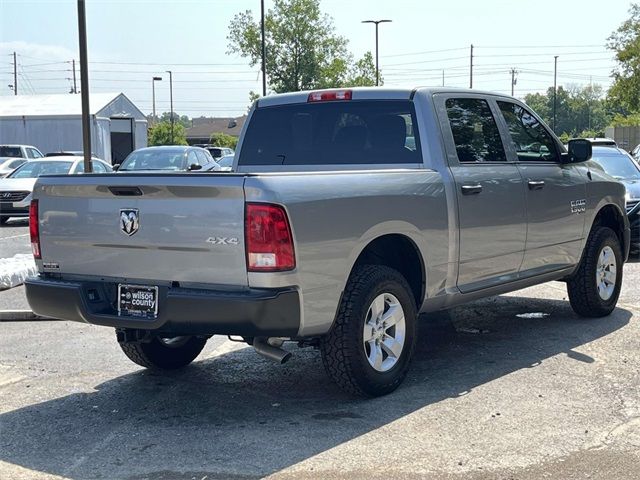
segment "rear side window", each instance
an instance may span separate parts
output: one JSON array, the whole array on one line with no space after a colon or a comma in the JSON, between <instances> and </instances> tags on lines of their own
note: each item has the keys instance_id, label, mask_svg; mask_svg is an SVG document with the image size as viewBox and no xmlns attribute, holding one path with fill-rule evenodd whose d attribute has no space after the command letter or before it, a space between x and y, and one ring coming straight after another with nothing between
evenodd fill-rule
<instances>
[{"instance_id":1,"label":"rear side window","mask_svg":"<svg viewBox=\"0 0 640 480\"><path fill-rule=\"evenodd\" d=\"M21 158L23 157L22 152L20 147L19 147L0 146L0 157L10 157Z\"/></svg>"},{"instance_id":2,"label":"rear side window","mask_svg":"<svg viewBox=\"0 0 640 480\"><path fill-rule=\"evenodd\" d=\"M506 156L498 128L487 101L482 99L462 98L451 98L446 101L447 112L458 158L461 163L506 161Z\"/></svg>"},{"instance_id":3,"label":"rear side window","mask_svg":"<svg viewBox=\"0 0 640 480\"><path fill-rule=\"evenodd\" d=\"M285 105L256 109L250 121L240 153L238 165L314 165L337 164L397 164L422 162L416 124L415 110L411 101L340 101L320 103Z\"/></svg>"}]
</instances>

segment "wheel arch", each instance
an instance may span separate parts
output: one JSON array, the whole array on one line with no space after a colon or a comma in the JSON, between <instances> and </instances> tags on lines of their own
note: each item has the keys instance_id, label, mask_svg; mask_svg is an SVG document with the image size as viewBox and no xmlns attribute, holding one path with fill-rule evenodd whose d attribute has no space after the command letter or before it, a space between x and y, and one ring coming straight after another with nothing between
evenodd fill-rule
<instances>
[{"instance_id":1,"label":"wheel arch","mask_svg":"<svg viewBox=\"0 0 640 480\"><path fill-rule=\"evenodd\" d=\"M407 281L410 287L417 306L418 312L426 296L427 276L427 266L418 243L416 236L409 233L383 233L363 243L360 249L354 253L342 292L354 269L361 265L384 265L399 271Z\"/></svg>"},{"instance_id":2,"label":"wheel arch","mask_svg":"<svg viewBox=\"0 0 640 480\"><path fill-rule=\"evenodd\" d=\"M604 203L598 207L597 211L592 220L590 227L587 232L589 236L595 227L602 226L610 228L616 233L622 249L623 255L628 251L628 240L625 235L626 222L625 224L626 215L616 203Z\"/></svg>"}]
</instances>

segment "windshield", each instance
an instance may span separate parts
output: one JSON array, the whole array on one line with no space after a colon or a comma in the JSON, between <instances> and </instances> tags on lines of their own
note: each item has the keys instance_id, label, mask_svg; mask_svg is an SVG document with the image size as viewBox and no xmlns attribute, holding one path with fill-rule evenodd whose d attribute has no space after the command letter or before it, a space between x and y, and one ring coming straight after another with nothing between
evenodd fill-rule
<instances>
[{"instance_id":1,"label":"windshield","mask_svg":"<svg viewBox=\"0 0 640 480\"><path fill-rule=\"evenodd\" d=\"M9 157L22 158L22 153L20 147L19 147L0 146L0 157Z\"/></svg>"},{"instance_id":2,"label":"windshield","mask_svg":"<svg viewBox=\"0 0 640 480\"><path fill-rule=\"evenodd\" d=\"M222 167L232 167L233 161L234 159L234 155L227 155L217 160L217 163Z\"/></svg>"},{"instance_id":3,"label":"windshield","mask_svg":"<svg viewBox=\"0 0 640 480\"><path fill-rule=\"evenodd\" d=\"M8 178L36 178L43 175L68 174L73 162L58 161L54 162L41 160L29 162L24 164L8 176Z\"/></svg>"},{"instance_id":4,"label":"windshield","mask_svg":"<svg viewBox=\"0 0 640 480\"><path fill-rule=\"evenodd\" d=\"M179 150L173 149L171 150L143 150L134 152L129 155L120 166L119 171L152 170L163 170L176 171L185 169L185 161L184 150Z\"/></svg>"},{"instance_id":5,"label":"windshield","mask_svg":"<svg viewBox=\"0 0 640 480\"><path fill-rule=\"evenodd\" d=\"M605 171L609 175L617 179L640 179L640 170L630 158L623 154L617 155L593 156L592 159L600 165Z\"/></svg>"}]
</instances>

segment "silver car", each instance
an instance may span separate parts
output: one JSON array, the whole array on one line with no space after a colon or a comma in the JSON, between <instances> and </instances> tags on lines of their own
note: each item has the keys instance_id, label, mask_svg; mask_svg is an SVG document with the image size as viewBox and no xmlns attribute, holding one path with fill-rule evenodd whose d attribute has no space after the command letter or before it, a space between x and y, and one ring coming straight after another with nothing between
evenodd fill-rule
<instances>
[{"instance_id":1,"label":"silver car","mask_svg":"<svg viewBox=\"0 0 640 480\"><path fill-rule=\"evenodd\" d=\"M198 171L202 172L209 171L219 171L220 167L214 160L210 153L205 149L197 147L183 146L157 146L138 149L131 153L127 157L121 164L114 166L114 169L120 172L151 172L151 171L168 173Z\"/></svg>"},{"instance_id":2,"label":"silver car","mask_svg":"<svg viewBox=\"0 0 640 480\"><path fill-rule=\"evenodd\" d=\"M0 145L0 179L6 176L29 159L43 158L43 154L35 147L28 145Z\"/></svg>"},{"instance_id":3,"label":"silver car","mask_svg":"<svg viewBox=\"0 0 640 480\"><path fill-rule=\"evenodd\" d=\"M33 188L38 178L43 175L74 174L84 173L84 159L75 157L49 157L45 159L25 162L5 178L0 179L0 225L4 225L12 217L28 217ZM92 162L93 173L107 173L113 171L111 166L105 162L94 158Z\"/></svg>"}]
</instances>

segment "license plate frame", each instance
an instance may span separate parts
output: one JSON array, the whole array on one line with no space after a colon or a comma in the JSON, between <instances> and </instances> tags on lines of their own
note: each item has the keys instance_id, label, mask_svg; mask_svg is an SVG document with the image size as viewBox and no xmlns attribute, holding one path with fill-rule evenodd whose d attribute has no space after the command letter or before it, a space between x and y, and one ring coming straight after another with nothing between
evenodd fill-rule
<instances>
[{"instance_id":1,"label":"license plate frame","mask_svg":"<svg viewBox=\"0 0 640 480\"><path fill-rule=\"evenodd\" d=\"M157 286L142 285L134 284L118 284L118 298L117 303L119 316L128 316L146 319L155 319L158 315L158 306L159 290Z\"/></svg>"}]
</instances>

